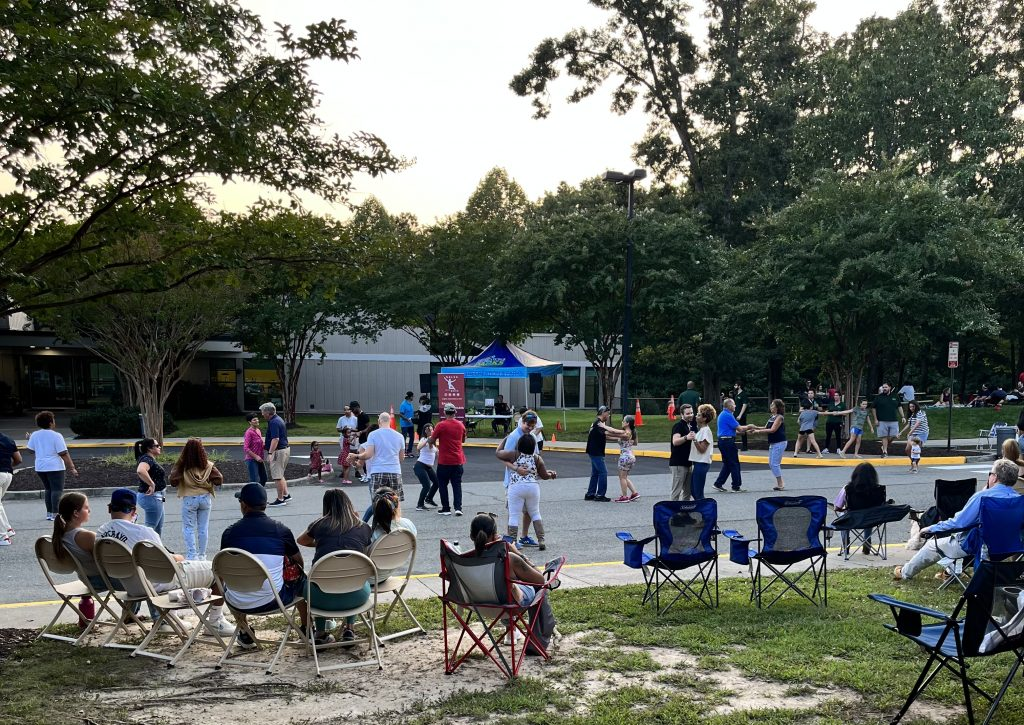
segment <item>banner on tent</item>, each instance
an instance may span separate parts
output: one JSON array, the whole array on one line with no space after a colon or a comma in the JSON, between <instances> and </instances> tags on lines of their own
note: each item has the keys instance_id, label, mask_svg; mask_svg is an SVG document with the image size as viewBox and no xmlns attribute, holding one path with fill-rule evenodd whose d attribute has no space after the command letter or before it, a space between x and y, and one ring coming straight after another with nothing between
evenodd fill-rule
<instances>
[{"instance_id":1,"label":"banner on tent","mask_svg":"<svg viewBox=\"0 0 1024 725\"><path fill-rule=\"evenodd\" d=\"M444 405L451 402L456 408L456 417L460 420L465 421L465 378L463 374L447 373L438 373L438 404L443 416Z\"/></svg>"}]
</instances>

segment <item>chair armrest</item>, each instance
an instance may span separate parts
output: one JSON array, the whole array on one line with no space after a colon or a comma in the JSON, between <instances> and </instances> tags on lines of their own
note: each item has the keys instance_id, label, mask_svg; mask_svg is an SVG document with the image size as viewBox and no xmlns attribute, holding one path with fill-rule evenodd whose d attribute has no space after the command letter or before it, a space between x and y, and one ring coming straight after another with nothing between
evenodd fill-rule
<instances>
[{"instance_id":1,"label":"chair armrest","mask_svg":"<svg viewBox=\"0 0 1024 725\"><path fill-rule=\"evenodd\" d=\"M756 540L742 535L736 530L724 530L720 533L726 537L735 541L739 541L749 543L751 543Z\"/></svg>"},{"instance_id":2,"label":"chair armrest","mask_svg":"<svg viewBox=\"0 0 1024 725\"><path fill-rule=\"evenodd\" d=\"M930 617L948 622L952 621L952 617L947 613L934 609L920 605L896 599L892 596L880 594L868 594L869 599L886 605L895 609L899 609Z\"/></svg>"},{"instance_id":3,"label":"chair armrest","mask_svg":"<svg viewBox=\"0 0 1024 725\"><path fill-rule=\"evenodd\" d=\"M949 536L960 533L968 532L980 528L980 524L976 524L971 526L955 529L936 531L932 531L926 532L922 530L921 535L923 539L934 538L940 536Z\"/></svg>"}]
</instances>

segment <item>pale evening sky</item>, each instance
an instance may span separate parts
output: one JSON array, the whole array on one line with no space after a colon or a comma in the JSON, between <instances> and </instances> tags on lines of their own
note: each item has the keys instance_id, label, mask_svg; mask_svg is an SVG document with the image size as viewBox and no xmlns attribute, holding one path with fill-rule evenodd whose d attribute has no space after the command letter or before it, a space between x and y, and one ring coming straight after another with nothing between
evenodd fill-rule
<instances>
[{"instance_id":1,"label":"pale evening sky","mask_svg":"<svg viewBox=\"0 0 1024 725\"><path fill-rule=\"evenodd\" d=\"M563 101L572 81L557 82L549 118L534 121L529 99L517 97L507 86L513 75L523 68L537 42L577 27L598 27L606 16L583 0L520 0L514 4L472 0L390 0L383 2L312 0L241 0L242 5L261 15L269 29L278 21L299 30L308 23L332 17L344 18L356 32L360 58L348 65L338 62L316 63L311 72L322 92L320 113L330 132L370 131L382 137L394 152L416 162L407 170L381 178L358 177L352 201L356 203L374 194L391 213L412 212L423 224L459 211L484 175L494 166L504 167L534 200L564 181L574 184L609 169L630 171L632 145L641 138L647 122L639 110L622 117L611 113L606 92L574 105ZM908 5L908 0L819 0L810 25L833 36L853 29L859 20L874 15L893 16ZM242 183L215 189L223 207L239 212L258 197L261 190ZM303 202L312 210L345 219L348 209L306 196ZM704 2L695 0L690 23L702 35Z\"/></svg>"}]
</instances>

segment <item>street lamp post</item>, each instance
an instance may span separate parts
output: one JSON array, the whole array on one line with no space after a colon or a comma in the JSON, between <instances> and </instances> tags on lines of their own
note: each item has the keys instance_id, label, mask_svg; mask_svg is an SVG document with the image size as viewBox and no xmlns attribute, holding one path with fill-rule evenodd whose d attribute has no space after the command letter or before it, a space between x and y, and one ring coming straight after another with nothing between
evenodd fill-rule
<instances>
[{"instance_id":1,"label":"street lamp post","mask_svg":"<svg viewBox=\"0 0 1024 725\"><path fill-rule=\"evenodd\" d=\"M633 296L632 281L634 245L633 238L632 222L634 215L634 183L645 178L647 172L643 169L636 169L630 173L606 171L603 178L606 182L627 185L627 230L625 288L625 302L623 336L622 369L622 402L623 414L629 414L628 405L629 382L631 363L631 339Z\"/></svg>"}]
</instances>

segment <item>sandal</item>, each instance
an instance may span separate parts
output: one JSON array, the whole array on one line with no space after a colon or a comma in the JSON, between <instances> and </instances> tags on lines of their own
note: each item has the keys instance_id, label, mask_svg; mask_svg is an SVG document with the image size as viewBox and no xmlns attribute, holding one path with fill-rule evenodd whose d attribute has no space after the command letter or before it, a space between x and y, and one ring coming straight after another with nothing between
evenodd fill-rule
<instances>
[{"instance_id":1,"label":"sandal","mask_svg":"<svg viewBox=\"0 0 1024 725\"><path fill-rule=\"evenodd\" d=\"M772 488L773 491L783 491L785 490L784 487L779 487L777 486Z\"/></svg>"}]
</instances>

